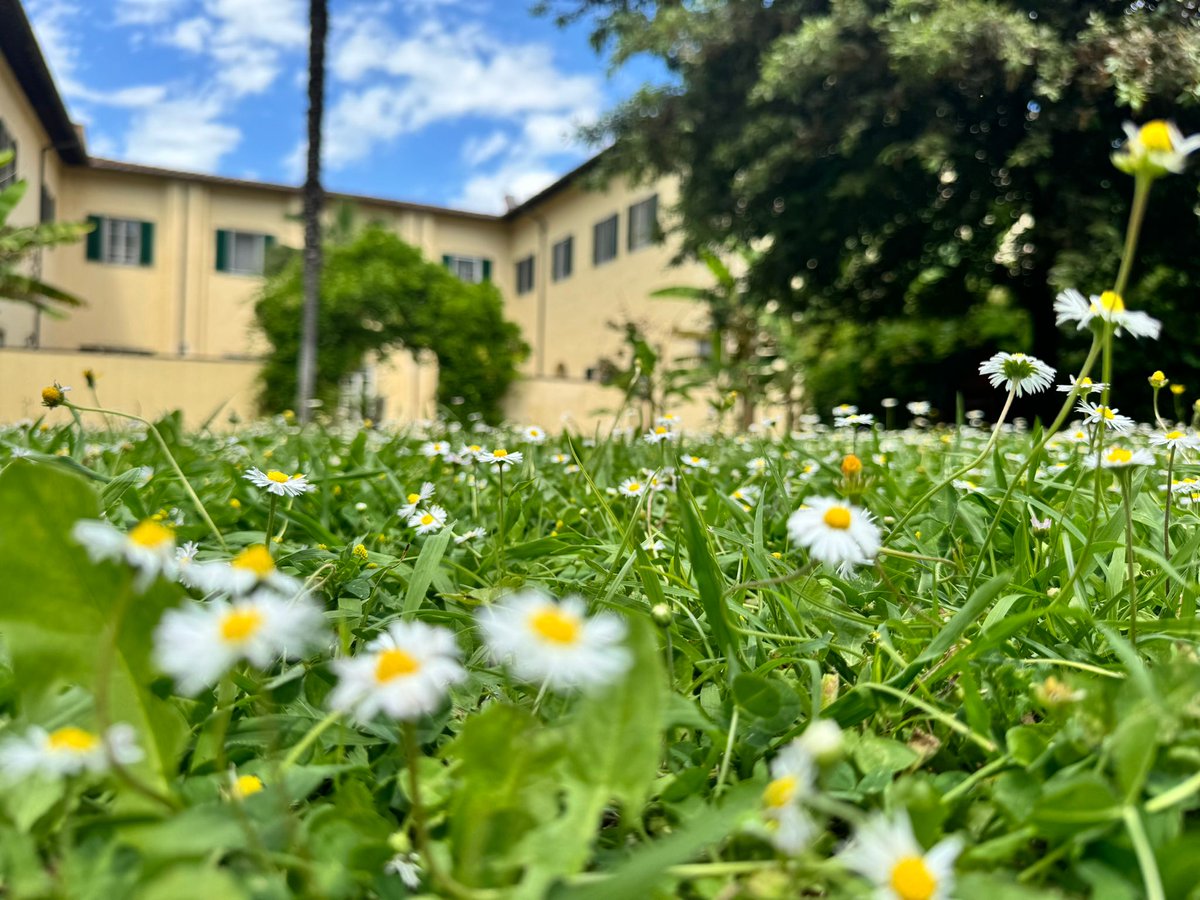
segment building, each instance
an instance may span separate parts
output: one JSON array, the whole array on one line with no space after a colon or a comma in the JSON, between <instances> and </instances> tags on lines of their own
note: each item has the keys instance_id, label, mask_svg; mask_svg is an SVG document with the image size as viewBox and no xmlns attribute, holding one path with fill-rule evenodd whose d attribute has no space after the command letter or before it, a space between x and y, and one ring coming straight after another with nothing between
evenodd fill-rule
<instances>
[{"instance_id":1,"label":"building","mask_svg":"<svg viewBox=\"0 0 1200 900\"><path fill-rule=\"evenodd\" d=\"M273 244L303 245L298 188L161 169L89 157L82 134L72 123L18 0L0 0L0 149L16 149L15 163L0 171L0 185L23 178L30 187L10 218L11 224L90 220L97 226L85 242L45 251L34 264L45 281L87 300L87 306L58 319L14 303L0 300L0 422L38 413L39 387L55 379L73 385L86 367L97 371L105 404L151 415L179 406L194 420L225 410L252 415L262 338L255 333L252 310L267 248ZM565 412L585 424L597 408L618 405L621 396L595 380L600 361L619 352L623 337L607 323L634 319L668 356L693 353L704 312L688 302L650 298L660 286L707 283L701 266L672 267L673 247L660 239L661 214L674 200L671 181L636 188L616 179L597 192L584 184L593 160L500 217L371 197L330 194L330 200L351 202L365 220L379 221L466 280L493 279L503 295L508 318L518 323L532 351L506 410L512 419L555 425ZM364 373L383 400L386 418L412 418L433 415L434 368L396 353Z\"/></svg>"}]
</instances>

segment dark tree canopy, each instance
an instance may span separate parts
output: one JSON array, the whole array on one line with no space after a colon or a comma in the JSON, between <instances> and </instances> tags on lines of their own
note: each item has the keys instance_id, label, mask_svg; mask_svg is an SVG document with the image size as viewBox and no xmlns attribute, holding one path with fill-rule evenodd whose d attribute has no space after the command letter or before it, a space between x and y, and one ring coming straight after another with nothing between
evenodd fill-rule
<instances>
[{"instance_id":1,"label":"dark tree canopy","mask_svg":"<svg viewBox=\"0 0 1200 900\"><path fill-rule=\"evenodd\" d=\"M328 408L336 402L340 379L360 368L371 352L432 350L439 364L438 401L454 416L479 413L492 423L501 419L501 402L527 350L516 325L504 319L502 298L492 283L466 284L382 227L370 225L357 234L326 244L320 291L318 365L316 395ZM295 396L300 311L302 303L302 259L294 251L266 284L255 308L257 322L273 348L262 373L263 407L274 412L289 406Z\"/></svg>"},{"instance_id":2,"label":"dark tree canopy","mask_svg":"<svg viewBox=\"0 0 1200 900\"><path fill-rule=\"evenodd\" d=\"M544 5L559 17L590 16L598 46L609 48L617 61L642 52L661 58L675 77L671 85L646 89L610 114L593 136L615 142L607 166L645 177L678 175L684 253L751 245L760 248L751 278L755 295L802 313L821 355L837 351L836 334L851 332L866 370L840 396L860 402L922 389L942 405L952 402L954 385L972 385L967 402L993 398L968 368L991 348L1031 350L1056 365L1070 364L1079 344L1054 327L1052 296L1069 285L1094 294L1109 286L1118 263L1133 182L1109 162L1126 120L1174 118L1186 133L1200 126L1200 40L1194 3L1063 0L717 0L642 2L627 0L558 0ZM1165 179L1155 189L1128 300L1164 320L1167 338L1158 345L1121 348L1117 370L1143 375L1161 367L1183 382L1200 377L1200 349L1189 327L1200 278L1195 175ZM870 359L869 353L894 344L879 332L906 327L954 332L959 343L937 359L924 352L945 341L931 334L915 360ZM982 318L991 326L986 335L967 325Z\"/></svg>"}]
</instances>

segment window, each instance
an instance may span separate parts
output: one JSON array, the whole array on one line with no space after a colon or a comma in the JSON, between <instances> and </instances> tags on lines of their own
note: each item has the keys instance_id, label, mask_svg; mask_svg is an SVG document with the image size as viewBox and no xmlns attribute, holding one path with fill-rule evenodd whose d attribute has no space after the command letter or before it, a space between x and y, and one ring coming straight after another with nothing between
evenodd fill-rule
<instances>
[{"instance_id":1,"label":"window","mask_svg":"<svg viewBox=\"0 0 1200 900\"><path fill-rule=\"evenodd\" d=\"M450 272L463 281L470 283L480 283L491 279L491 260L484 258L453 255L443 255L443 262Z\"/></svg>"},{"instance_id":2,"label":"window","mask_svg":"<svg viewBox=\"0 0 1200 900\"><path fill-rule=\"evenodd\" d=\"M87 217L93 228L86 241L86 256L87 260L119 265L150 266L153 262L153 245L154 225L150 222L94 216Z\"/></svg>"},{"instance_id":3,"label":"window","mask_svg":"<svg viewBox=\"0 0 1200 900\"><path fill-rule=\"evenodd\" d=\"M529 256L517 262L516 269L516 291L518 295L527 293L534 289L534 255Z\"/></svg>"},{"instance_id":4,"label":"window","mask_svg":"<svg viewBox=\"0 0 1200 900\"><path fill-rule=\"evenodd\" d=\"M559 281L568 278L572 274L573 262L573 237L568 237L555 244L552 249L552 276L554 281Z\"/></svg>"},{"instance_id":5,"label":"window","mask_svg":"<svg viewBox=\"0 0 1200 900\"><path fill-rule=\"evenodd\" d=\"M247 275L263 275L267 250L274 244L274 238L265 234L232 230L217 230L216 235L216 271Z\"/></svg>"},{"instance_id":6,"label":"window","mask_svg":"<svg viewBox=\"0 0 1200 900\"><path fill-rule=\"evenodd\" d=\"M54 196L44 184L41 189L40 204L40 223L51 223L56 221L56 200Z\"/></svg>"},{"instance_id":7,"label":"window","mask_svg":"<svg viewBox=\"0 0 1200 900\"><path fill-rule=\"evenodd\" d=\"M633 251L653 243L659 238L659 232L657 220L657 194L629 207L628 243L628 250Z\"/></svg>"},{"instance_id":8,"label":"window","mask_svg":"<svg viewBox=\"0 0 1200 900\"><path fill-rule=\"evenodd\" d=\"M12 158L8 163L0 166L0 191L14 183L17 179L16 165L17 161L17 144L15 139L8 131L4 123L0 120L0 155L11 150Z\"/></svg>"},{"instance_id":9,"label":"window","mask_svg":"<svg viewBox=\"0 0 1200 900\"><path fill-rule=\"evenodd\" d=\"M618 236L618 216L615 214L610 217L597 223L594 227L593 265L600 265L615 258L617 254Z\"/></svg>"}]
</instances>

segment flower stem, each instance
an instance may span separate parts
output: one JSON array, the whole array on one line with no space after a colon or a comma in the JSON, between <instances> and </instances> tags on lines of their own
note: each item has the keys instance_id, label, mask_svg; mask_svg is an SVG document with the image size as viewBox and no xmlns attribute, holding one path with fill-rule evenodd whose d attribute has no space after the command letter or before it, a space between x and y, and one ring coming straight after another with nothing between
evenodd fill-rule
<instances>
[{"instance_id":1,"label":"flower stem","mask_svg":"<svg viewBox=\"0 0 1200 900\"><path fill-rule=\"evenodd\" d=\"M1153 179L1144 175L1138 175L1135 179L1135 187L1120 268L1115 282L1114 291L1122 296L1126 289L1142 226Z\"/></svg>"},{"instance_id":2,"label":"flower stem","mask_svg":"<svg viewBox=\"0 0 1200 900\"><path fill-rule=\"evenodd\" d=\"M312 727L291 749L280 765L280 772L285 771L295 765L307 749L312 746L321 734L338 721L342 714L341 710L334 710L329 713Z\"/></svg>"},{"instance_id":3,"label":"flower stem","mask_svg":"<svg viewBox=\"0 0 1200 900\"><path fill-rule=\"evenodd\" d=\"M273 493L269 494L269 509L266 527L264 533L264 543L267 548L268 552L273 554L273 543L272 539L274 531L274 525L278 500L278 496Z\"/></svg>"},{"instance_id":4,"label":"flower stem","mask_svg":"<svg viewBox=\"0 0 1200 900\"><path fill-rule=\"evenodd\" d=\"M1120 477L1124 502L1127 579L1129 592L1130 616L1129 632L1130 642L1136 650L1137 644L1137 630L1138 602L1135 577L1135 556L1133 539L1132 488L1132 472L1127 468L1120 471Z\"/></svg>"}]
</instances>

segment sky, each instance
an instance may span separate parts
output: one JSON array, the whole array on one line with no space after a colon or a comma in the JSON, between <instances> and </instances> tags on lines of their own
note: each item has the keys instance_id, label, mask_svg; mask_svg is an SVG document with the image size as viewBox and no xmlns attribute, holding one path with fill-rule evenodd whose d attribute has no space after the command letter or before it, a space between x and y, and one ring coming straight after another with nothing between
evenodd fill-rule
<instances>
[{"instance_id":1,"label":"sky","mask_svg":"<svg viewBox=\"0 0 1200 900\"><path fill-rule=\"evenodd\" d=\"M331 22L328 46L323 178L326 189L495 213L504 211L506 194L522 201L554 181L595 152L576 137L576 130L663 73L650 61L636 61L612 75L588 45L586 24L562 30L528 12L532 0L329 0ZM308 0L23 0L30 19L72 118L85 126L89 152L95 156L252 180L299 183L304 177Z\"/></svg>"}]
</instances>

